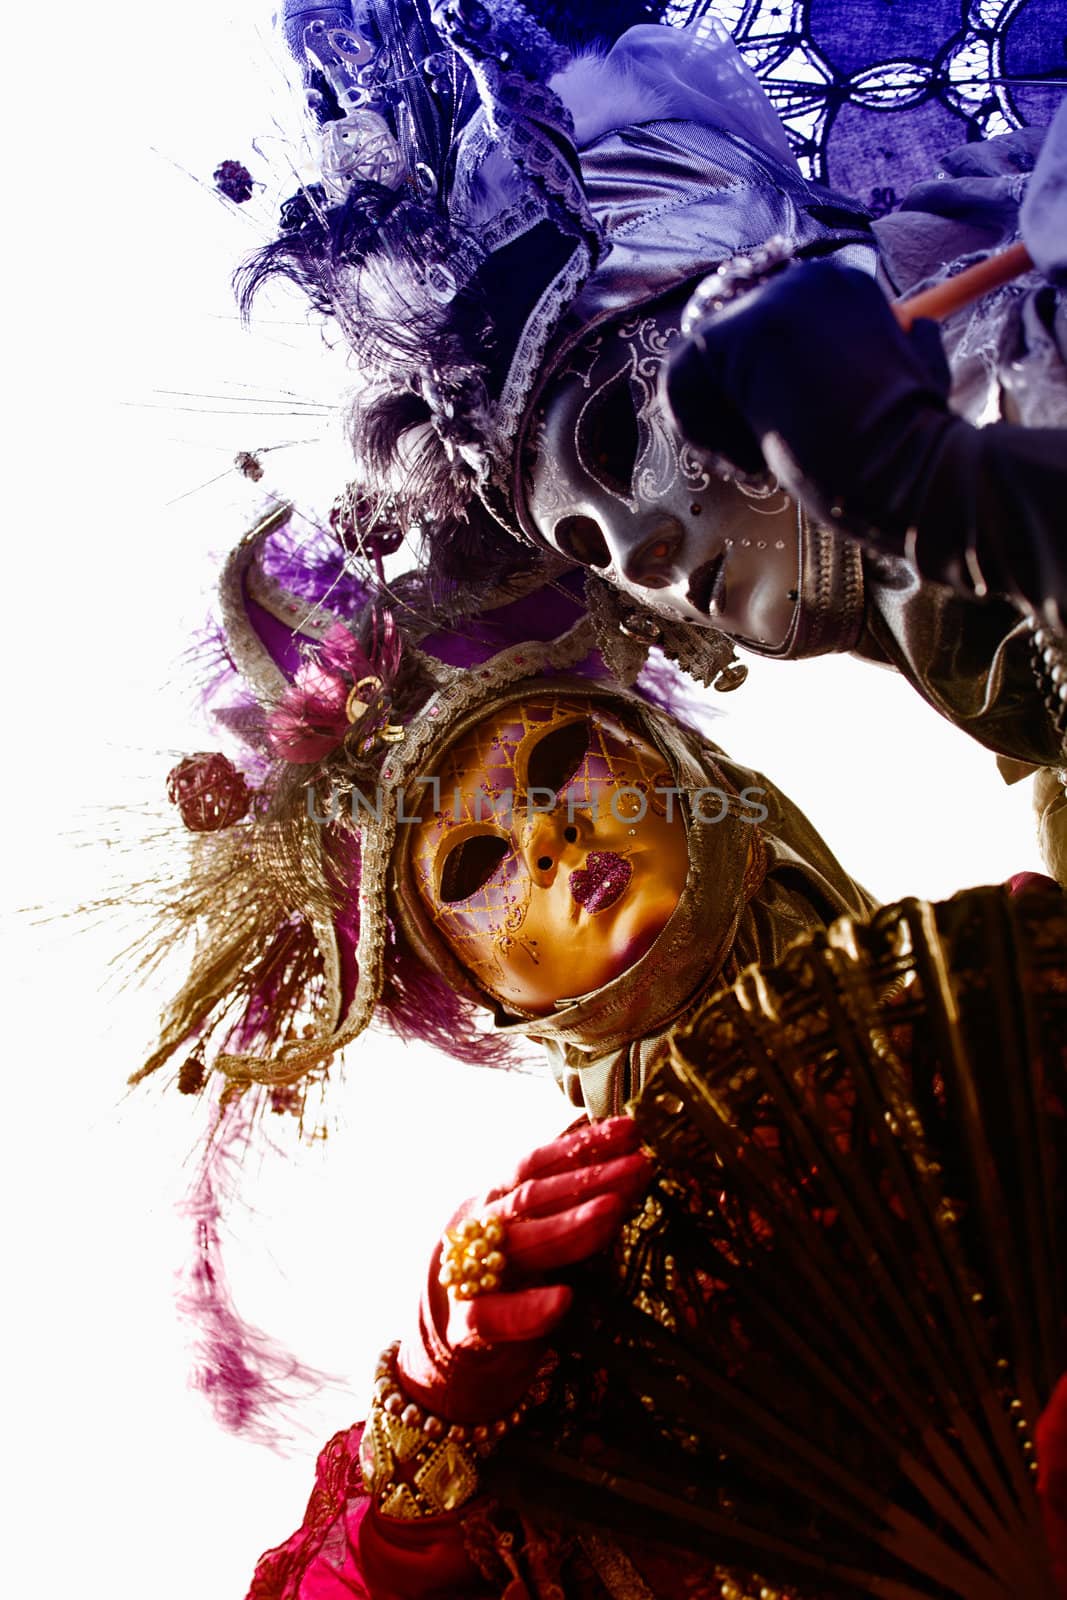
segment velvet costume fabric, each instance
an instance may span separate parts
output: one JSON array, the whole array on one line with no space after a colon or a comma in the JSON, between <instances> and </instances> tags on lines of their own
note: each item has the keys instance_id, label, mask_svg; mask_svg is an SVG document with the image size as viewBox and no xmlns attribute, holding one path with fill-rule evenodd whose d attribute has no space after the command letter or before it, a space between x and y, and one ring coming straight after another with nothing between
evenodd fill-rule
<instances>
[{"instance_id":1,"label":"velvet costume fabric","mask_svg":"<svg viewBox=\"0 0 1067 1600\"><path fill-rule=\"evenodd\" d=\"M694 1591L691 1563L665 1557L662 1552L593 1537L563 1544L514 1513L492 1503L480 1505L463 1518L457 1514L415 1523L379 1517L363 1489L359 1465L362 1424L334 1435L318 1457L315 1482L301 1528L284 1543L262 1556L245 1600L455 1600L562 1600L651 1600L688 1600Z\"/></svg>"}]
</instances>

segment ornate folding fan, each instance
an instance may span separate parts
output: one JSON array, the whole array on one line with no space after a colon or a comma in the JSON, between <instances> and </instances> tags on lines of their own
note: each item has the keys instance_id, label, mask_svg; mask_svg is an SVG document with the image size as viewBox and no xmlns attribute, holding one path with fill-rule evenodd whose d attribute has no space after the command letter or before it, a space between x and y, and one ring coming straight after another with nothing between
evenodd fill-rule
<instances>
[{"instance_id":1,"label":"ornate folding fan","mask_svg":"<svg viewBox=\"0 0 1067 1600\"><path fill-rule=\"evenodd\" d=\"M523 1493L586 1527L621 1531L705 1555L741 1595L881 1596L888 1600L1042 1600L1053 1595L1035 1490L1033 1427L1067 1359L1064 1268L1067 1239L1067 903L1062 895L978 889L936 906L910 900L883 910L867 926L846 920L797 944L774 970L752 969L702 1007L634 1108L659 1173L643 1209L627 1227L610 1274L582 1277L557 1422L513 1444L500 1469L521 1474Z\"/></svg>"}]
</instances>

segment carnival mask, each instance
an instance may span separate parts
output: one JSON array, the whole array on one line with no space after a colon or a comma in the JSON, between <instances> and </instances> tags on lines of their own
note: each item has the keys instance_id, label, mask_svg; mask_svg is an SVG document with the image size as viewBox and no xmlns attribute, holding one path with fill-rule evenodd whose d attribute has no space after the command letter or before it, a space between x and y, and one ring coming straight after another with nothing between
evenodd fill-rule
<instances>
[{"instance_id":1,"label":"carnival mask","mask_svg":"<svg viewBox=\"0 0 1067 1600\"><path fill-rule=\"evenodd\" d=\"M429 786L433 792L416 828L410 859L417 890L439 936L485 992L532 1015L547 1014L557 1002L592 992L621 974L647 952L678 904L688 871L687 830L664 757L618 713L593 697L535 691L486 717L447 749Z\"/></svg>"},{"instance_id":2,"label":"carnival mask","mask_svg":"<svg viewBox=\"0 0 1067 1600\"><path fill-rule=\"evenodd\" d=\"M759 492L720 478L676 432L659 388L671 341L680 338L678 311L663 309L634 316L600 331L574 354L546 391L530 430L526 479L526 517L546 544L652 609L701 626L714 626L740 641L773 650L785 643L794 618L799 578L798 511L781 489Z\"/></svg>"}]
</instances>

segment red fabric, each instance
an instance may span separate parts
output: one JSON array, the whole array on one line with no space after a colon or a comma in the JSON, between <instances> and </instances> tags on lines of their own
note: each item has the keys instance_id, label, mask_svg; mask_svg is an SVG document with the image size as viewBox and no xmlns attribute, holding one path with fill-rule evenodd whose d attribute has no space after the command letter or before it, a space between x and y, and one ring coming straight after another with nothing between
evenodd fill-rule
<instances>
[{"instance_id":1,"label":"red fabric","mask_svg":"<svg viewBox=\"0 0 1067 1600\"><path fill-rule=\"evenodd\" d=\"M1025 871L1012 875L1008 882L1008 887L1013 895L1033 891L1042 891L1057 890L1061 887L1055 880L1045 874L1029 871Z\"/></svg>"},{"instance_id":2,"label":"red fabric","mask_svg":"<svg viewBox=\"0 0 1067 1600\"><path fill-rule=\"evenodd\" d=\"M562 1600L560 1553L524 1520L476 1499L454 1515L408 1521L380 1516L364 1492L359 1462L361 1425L337 1434L322 1451L302 1527L287 1542L261 1557L246 1600ZM547 1272L570 1257L560 1241L576 1214L572 1201L599 1188L613 1194L628 1134L610 1131L597 1137L566 1136L532 1155L503 1189L492 1191L491 1206L509 1218L509 1237L519 1223L549 1223L519 1236L518 1258ZM541 1354L541 1339L482 1344L478 1326L507 1330L508 1300L518 1303L516 1327L528 1331L531 1302L520 1289L515 1295L491 1294L465 1306L468 1313L497 1300L506 1302L503 1323L464 1317L453 1329L447 1304L441 1309L450 1337L472 1339L471 1347L446 1348L446 1368L435 1371L425 1346L414 1345L414 1358L429 1375L428 1393L480 1402L482 1418L502 1414L501 1376L506 1384ZM1058 1593L1067 1600L1067 1375L1063 1376L1037 1427L1039 1487ZM690 1563L623 1541L623 1546L660 1600L694 1600L701 1588ZM568 1570L566 1594L577 1600L602 1592L596 1577L579 1562ZM624 1189L643 1183L636 1164L622 1168Z\"/></svg>"},{"instance_id":3,"label":"red fabric","mask_svg":"<svg viewBox=\"0 0 1067 1600\"><path fill-rule=\"evenodd\" d=\"M398 1363L409 1396L435 1414L461 1424L495 1420L508 1413L527 1390L544 1352L546 1338L570 1307L571 1289L542 1280L606 1246L647 1180L650 1165L638 1150L635 1124L625 1117L579 1127L529 1155L504 1183L462 1209L458 1216L493 1214L505 1219L508 1288L465 1302L452 1299L437 1282L441 1249L433 1255L416 1335L404 1343ZM522 1600L531 1593L517 1574L499 1584L485 1579L467 1554L467 1531L477 1518L477 1501L452 1516L407 1521L380 1516L364 1492L358 1456L362 1427L337 1434L322 1451L303 1524L290 1540L261 1558L246 1600L441 1600L507 1592L507 1600ZM481 1535L499 1555L508 1540L494 1546L490 1521Z\"/></svg>"},{"instance_id":4,"label":"red fabric","mask_svg":"<svg viewBox=\"0 0 1067 1600\"><path fill-rule=\"evenodd\" d=\"M1038 1482L1054 1573L1061 1597L1067 1600L1067 1373L1060 1380L1037 1426L1036 1435L1039 1468Z\"/></svg>"},{"instance_id":5,"label":"red fabric","mask_svg":"<svg viewBox=\"0 0 1067 1600\"><path fill-rule=\"evenodd\" d=\"M362 1424L334 1435L322 1450L317 1461L315 1482L301 1527L284 1543L260 1557L246 1600L331 1600L368 1594L357 1571L344 1572L343 1547L346 1542L342 1519L349 1504L355 1514L369 1503L363 1489L358 1453L363 1429Z\"/></svg>"},{"instance_id":6,"label":"red fabric","mask_svg":"<svg viewBox=\"0 0 1067 1600\"><path fill-rule=\"evenodd\" d=\"M363 1490L359 1459L362 1424L334 1435L319 1456L314 1487L300 1528L286 1543L264 1554L257 1566L246 1600L394 1600L444 1600L493 1593L468 1557L460 1515L406 1521L380 1517Z\"/></svg>"},{"instance_id":7,"label":"red fabric","mask_svg":"<svg viewBox=\"0 0 1067 1600\"><path fill-rule=\"evenodd\" d=\"M484 1502L474 1501L454 1516L407 1522L378 1516L363 1491L358 1461L361 1425L335 1435L319 1456L315 1483L301 1528L285 1543L261 1557L246 1600L491 1600L533 1600L558 1594L555 1566L542 1585L534 1579L528 1584L502 1570L496 1580L485 1579L466 1551L480 1545L500 1551L503 1541L484 1537L492 1519L483 1515ZM1067 1600L1067 1375L1063 1377L1038 1425L1039 1487L1059 1594ZM654 1593L664 1597L692 1596L694 1573L682 1562L624 1543ZM525 1525L524 1567L535 1571L541 1548L536 1531ZM576 1598L587 1590L578 1570L573 1587Z\"/></svg>"},{"instance_id":8,"label":"red fabric","mask_svg":"<svg viewBox=\"0 0 1067 1600\"><path fill-rule=\"evenodd\" d=\"M572 1541L543 1533L524 1518L481 1498L471 1502L455 1515L409 1521L381 1517L362 1491L358 1460L362 1426L335 1435L320 1455L314 1487L302 1526L287 1542L261 1557L246 1600L565 1600L603 1600L603 1586ZM711 1600L688 1562L626 1543L627 1554L659 1600Z\"/></svg>"},{"instance_id":9,"label":"red fabric","mask_svg":"<svg viewBox=\"0 0 1067 1600\"><path fill-rule=\"evenodd\" d=\"M358 1554L369 1592L377 1600L430 1600L493 1594L494 1590L481 1577L467 1555L463 1523L471 1513L470 1507L452 1516L405 1521L382 1517L372 1507L362 1520L356 1541Z\"/></svg>"}]
</instances>

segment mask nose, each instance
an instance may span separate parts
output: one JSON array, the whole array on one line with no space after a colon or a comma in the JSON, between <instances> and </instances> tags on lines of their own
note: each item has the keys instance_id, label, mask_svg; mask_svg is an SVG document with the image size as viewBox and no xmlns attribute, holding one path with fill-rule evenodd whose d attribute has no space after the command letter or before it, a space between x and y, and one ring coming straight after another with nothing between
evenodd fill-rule
<instances>
[{"instance_id":1,"label":"mask nose","mask_svg":"<svg viewBox=\"0 0 1067 1600\"><path fill-rule=\"evenodd\" d=\"M545 887L554 881L557 868L564 857L573 854L574 847L580 842L581 831L576 821L568 819L566 803L562 803L549 813L538 813L530 821L522 851L530 876L534 882Z\"/></svg>"},{"instance_id":2,"label":"mask nose","mask_svg":"<svg viewBox=\"0 0 1067 1600\"><path fill-rule=\"evenodd\" d=\"M553 529L553 543L564 556L582 566L599 571L610 581L613 573L635 587L654 590L674 587L686 579L684 560L686 532L678 518L655 511L639 516L631 516L620 506L617 513L605 517L577 514L562 518Z\"/></svg>"}]
</instances>

